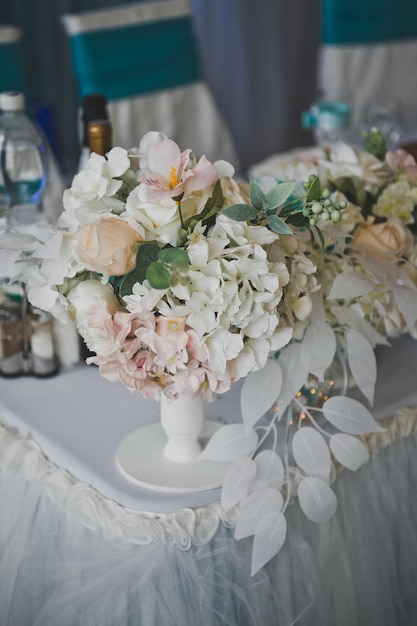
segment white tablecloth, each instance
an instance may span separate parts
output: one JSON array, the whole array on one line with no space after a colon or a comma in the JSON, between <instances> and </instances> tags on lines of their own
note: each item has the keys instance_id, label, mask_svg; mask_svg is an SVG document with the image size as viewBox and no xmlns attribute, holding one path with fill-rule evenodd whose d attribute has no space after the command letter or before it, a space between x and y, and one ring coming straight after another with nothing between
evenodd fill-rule
<instances>
[{"instance_id":1,"label":"white tablecloth","mask_svg":"<svg viewBox=\"0 0 417 626\"><path fill-rule=\"evenodd\" d=\"M234 540L233 530L224 525L217 505L218 491L187 495L157 494L138 487L121 476L113 460L119 441L140 424L158 419L158 404L128 393L124 388L101 379L96 368L83 366L48 380L25 378L0 381L1 454L0 473L0 624L13 626L90 626L116 626L128 624L144 626L216 626L222 624L237 626L326 625L366 626L408 626L417 622L417 499L415 495L417 464L415 429L417 409L402 412L403 437L382 449L378 455L356 473L344 471L333 485L338 498L338 512L329 522L318 525L306 520L295 501L287 513L289 533L282 551L254 577L250 577L251 539ZM374 415L379 419L392 416L403 406L417 406L417 343L403 336L390 347L378 349L379 374ZM208 416L234 420L238 418L239 402L238 388L208 406ZM139 510L162 515L144 517Z\"/></svg>"}]
</instances>

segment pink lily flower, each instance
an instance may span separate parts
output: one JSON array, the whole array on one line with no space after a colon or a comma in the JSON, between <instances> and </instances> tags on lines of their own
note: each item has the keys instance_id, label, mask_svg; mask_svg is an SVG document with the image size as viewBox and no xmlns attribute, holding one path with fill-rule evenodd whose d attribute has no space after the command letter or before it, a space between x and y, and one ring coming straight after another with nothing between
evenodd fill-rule
<instances>
[{"instance_id":1,"label":"pink lily flower","mask_svg":"<svg viewBox=\"0 0 417 626\"><path fill-rule=\"evenodd\" d=\"M190 148L181 153L180 148L173 140L164 140L151 146L148 153L149 170L140 177L139 181L150 186L148 197L149 201L158 201L163 198L168 197L178 201L183 197L184 193L196 191L207 188L217 180L218 176L215 168L203 155L194 167L186 169L191 152Z\"/></svg>"}]
</instances>

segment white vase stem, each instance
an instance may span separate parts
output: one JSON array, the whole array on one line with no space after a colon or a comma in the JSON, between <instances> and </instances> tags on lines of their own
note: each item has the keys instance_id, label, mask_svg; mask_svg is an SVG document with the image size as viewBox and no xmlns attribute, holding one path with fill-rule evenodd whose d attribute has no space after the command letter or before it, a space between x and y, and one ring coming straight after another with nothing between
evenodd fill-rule
<instances>
[{"instance_id":1,"label":"white vase stem","mask_svg":"<svg viewBox=\"0 0 417 626\"><path fill-rule=\"evenodd\" d=\"M161 395L160 410L161 425L167 436L167 441L162 454L171 461L187 463L196 460L202 449L198 439L204 424L204 403L201 396L194 397L190 393L172 401Z\"/></svg>"}]
</instances>

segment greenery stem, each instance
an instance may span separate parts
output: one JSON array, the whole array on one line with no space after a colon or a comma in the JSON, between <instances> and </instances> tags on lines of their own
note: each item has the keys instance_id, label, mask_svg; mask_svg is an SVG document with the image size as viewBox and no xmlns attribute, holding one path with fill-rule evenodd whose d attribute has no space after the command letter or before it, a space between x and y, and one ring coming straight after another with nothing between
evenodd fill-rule
<instances>
[{"instance_id":1,"label":"greenery stem","mask_svg":"<svg viewBox=\"0 0 417 626\"><path fill-rule=\"evenodd\" d=\"M177 203L180 219L182 229L185 230L185 226L184 222L183 217L181 206L181 202L179 201L177 201Z\"/></svg>"}]
</instances>

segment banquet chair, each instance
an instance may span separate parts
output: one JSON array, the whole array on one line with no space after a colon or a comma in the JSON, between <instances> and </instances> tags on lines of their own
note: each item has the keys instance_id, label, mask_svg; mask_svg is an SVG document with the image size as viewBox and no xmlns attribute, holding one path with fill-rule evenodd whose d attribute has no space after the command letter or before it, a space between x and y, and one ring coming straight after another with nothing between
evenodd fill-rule
<instances>
[{"instance_id":1,"label":"banquet chair","mask_svg":"<svg viewBox=\"0 0 417 626\"><path fill-rule=\"evenodd\" d=\"M322 0L322 42L319 53L318 66L318 89L327 99L344 98L351 104L353 111L353 125L359 133L372 125L385 124L393 129L393 142L403 142L417 137L417 3L413 0L382 0L378 3L371 0Z\"/></svg>"},{"instance_id":2,"label":"banquet chair","mask_svg":"<svg viewBox=\"0 0 417 626\"><path fill-rule=\"evenodd\" d=\"M188 0L146 0L113 8L62 16L64 29L69 38L73 69L80 99L88 93L103 93L108 101L108 108L113 127L113 144L129 149L138 145L140 139L147 131L158 130L175 140L182 149L191 148L198 157L204 154L211 160L226 159L238 169L237 156L230 132L202 78L197 47Z\"/></svg>"},{"instance_id":3,"label":"banquet chair","mask_svg":"<svg viewBox=\"0 0 417 626\"><path fill-rule=\"evenodd\" d=\"M18 27L11 25L0 26L0 91L8 91L12 90L17 91L26 92L26 83L23 68L21 45L22 32Z\"/></svg>"}]
</instances>

